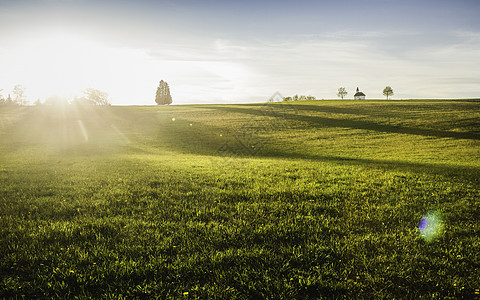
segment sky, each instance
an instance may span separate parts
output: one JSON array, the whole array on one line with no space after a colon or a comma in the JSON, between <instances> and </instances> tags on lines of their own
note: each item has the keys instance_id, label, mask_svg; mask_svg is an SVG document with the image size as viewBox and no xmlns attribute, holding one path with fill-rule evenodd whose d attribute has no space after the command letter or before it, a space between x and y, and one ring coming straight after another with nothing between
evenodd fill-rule
<instances>
[{"instance_id":1,"label":"sky","mask_svg":"<svg viewBox=\"0 0 480 300\"><path fill-rule=\"evenodd\" d=\"M156 87L162 79L169 83L174 104L266 102L276 91L284 96L312 95L319 99L335 99L339 87L345 87L348 93L347 98L352 98L357 87L371 99L384 98L381 90L390 85L394 92L393 99L429 98L480 98L480 0L307 0L287 1L283 0L231 1L209 0L134 0L0 0L0 89L5 98L17 83L25 87L27 99L32 103L38 99L42 101L51 96L73 97L80 95L85 88L95 88L109 93L111 103L117 105L154 105Z\"/></svg>"}]
</instances>

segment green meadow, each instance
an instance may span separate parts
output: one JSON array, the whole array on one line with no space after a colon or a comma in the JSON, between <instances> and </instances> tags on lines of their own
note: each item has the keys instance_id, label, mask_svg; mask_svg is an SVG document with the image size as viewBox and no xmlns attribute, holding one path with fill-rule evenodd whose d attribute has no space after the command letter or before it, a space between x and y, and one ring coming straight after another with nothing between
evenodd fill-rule
<instances>
[{"instance_id":1,"label":"green meadow","mask_svg":"<svg viewBox=\"0 0 480 300\"><path fill-rule=\"evenodd\" d=\"M46 106L22 107L0 106L0 298L39 299L47 298L162 299L347 299L397 298L418 299L480 299L480 101L472 100L412 101L310 101L264 104L137 107ZM422 217L432 210L442 218L430 239L419 230Z\"/></svg>"}]
</instances>

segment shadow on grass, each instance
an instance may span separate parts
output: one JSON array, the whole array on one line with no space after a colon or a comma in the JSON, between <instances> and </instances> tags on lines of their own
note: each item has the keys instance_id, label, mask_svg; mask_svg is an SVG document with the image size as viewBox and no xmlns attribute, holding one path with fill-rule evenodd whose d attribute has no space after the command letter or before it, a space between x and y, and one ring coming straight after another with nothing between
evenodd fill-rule
<instances>
[{"instance_id":1,"label":"shadow on grass","mask_svg":"<svg viewBox=\"0 0 480 300\"><path fill-rule=\"evenodd\" d=\"M457 132L441 130L412 127L384 124L380 124L375 122L360 120L354 120L322 117L318 116L308 116L288 113L279 115L293 121L307 122L311 128L323 128L328 127L343 128L360 129L388 133L418 135L426 137L462 139L476 140L480 140L480 134L473 132ZM235 106L230 107L218 107L215 109L231 112L259 116L265 116L265 113L256 108L246 108ZM327 108L327 112L345 113L345 110L341 109L330 111ZM311 109L316 109L316 111L323 111L324 107L313 106ZM304 106L298 105L294 108L301 110L307 108Z\"/></svg>"},{"instance_id":2,"label":"shadow on grass","mask_svg":"<svg viewBox=\"0 0 480 300\"><path fill-rule=\"evenodd\" d=\"M296 110L302 111L333 113L355 115L366 115L374 117L383 116L393 116L398 117L399 110L406 115L412 114L416 115L420 112L431 112L432 110L449 111L456 110L471 111L473 107L480 111L480 107L475 100L464 100L460 101L426 101L412 102L396 101L390 102L382 101L361 103L352 103L349 101L345 103L338 103L338 105L333 105L326 103L319 102L315 105L301 103L290 104L295 106Z\"/></svg>"},{"instance_id":3,"label":"shadow on grass","mask_svg":"<svg viewBox=\"0 0 480 300\"><path fill-rule=\"evenodd\" d=\"M303 152L287 151L282 149L281 142L277 141L270 135L261 135L258 128L250 132L243 132L252 128L241 128L234 132L229 132L227 129L204 124L196 124L192 126L189 120L177 119L175 123L171 123L157 132L158 148L153 145L146 149L138 150L148 154L159 154L162 148L178 153L201 155L219 158L223 157L227 161L237 158L258 158L306 160L369 168L388 170L406 171L416 173L426 173L460 177L475 182L480 178L480 168L460 166L445 164L436 164L395 160L360 158L352 158L333 155L312 154ZM250 111L249 109L233 108L233 111ZM442 135L442 133L434 132L434 136Z\"/></svg>"},{"instance_id":4,"label":"shadow on grass","mask_svg":"<svg viewBox=\"0 0 480 300\"><path fill-rule=\"evenodd\" d=\"M378 169L387 170L405 171L424 174L427 173L436 174L451 177L460 177L472 182L476 182L480 181L480 168L476 167L462 166L458 166L446 164L436 164L391 160L376 159L356 158L351 158L338 156L320 155L308 155L291 153L286 157L293 159L300 159L332 163Z\"/></svg>"},{"instance_id":5,"label":"shadow on grass","mask_svg":"<svg viewBox=\"0 0 480 300\"><path fill-rule=\"evenodd\" d=\"M362 158L349 158L333 155L311 154L305 151L301 153L283 147L289 142L276 140L271 133L277 130L295 131L298 122L306 123L312 128L336 127L341 128L363 129L387 133L420 135L428 137L479 140L480 136L475 133L466 133L379 124L374 122L298 115L296 110L309 109L322 110L324 107L281 104L255 104L257 105L209 106L209 111L219 111L218 117L222 116L223 112L242 114L246 116L260 117L249 122L250 117L237 123L238 127L220 127L221 120L206 124L205 117L189 119L188 115L179 115L169 111L158 113L149 111L132 113L128 110L113 110L109 108L88 107L73 108L69 111L50 112L48 108L33 109L22 116L6 135L8 139L1 142L11 151L26 148L36 145L53 148L64 154L83 155L101 154L110 155L115 152L129 151L154 155L163 154L166 149L176 153L192 154L229 159L255 157L264 158L299 159L383 169L445 174L459 176L473 180L480 174L480 168L461 166ZM88 142L78 121L81 121L88 136Z\"/></svg>"}]
</instances>

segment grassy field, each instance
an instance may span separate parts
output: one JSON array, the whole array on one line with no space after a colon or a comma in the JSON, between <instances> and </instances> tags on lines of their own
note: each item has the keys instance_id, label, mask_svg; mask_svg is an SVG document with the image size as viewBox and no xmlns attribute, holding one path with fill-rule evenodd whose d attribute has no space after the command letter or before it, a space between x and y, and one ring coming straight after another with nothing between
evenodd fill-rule
<instances>
[{"instance_id":1,"label":"grassy field","mask_svg":"<svg viewBox=\"0 0 480 300\"><path fill-rule=\"evenodd\" d=\"M284 104L175 106L165 107L0 107L0 298L87 298L260 299L385 298L434 299L480 299L480 101L315 101ZM430 242L422 238L418 229L422 217L431 210L443 216L443 231Z\"/></svg>"}]
</instances>

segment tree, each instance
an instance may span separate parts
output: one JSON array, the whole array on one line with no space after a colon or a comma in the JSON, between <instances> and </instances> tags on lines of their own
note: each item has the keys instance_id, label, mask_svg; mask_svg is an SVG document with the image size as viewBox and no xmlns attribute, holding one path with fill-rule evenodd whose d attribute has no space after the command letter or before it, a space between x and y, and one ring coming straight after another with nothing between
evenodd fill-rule
<instances>
[{"instance_id":1,"label":"tree","mask_svg":"<svg viewBox=\"0 0 480 300\"><path fill-rule=\"evenodd\" d=\"M96 105L96 103L95 102L85 98L86 97L79 97L75 96L72 101L71 103L75 105Z\"/></svg>"},{"instance_id":2,"label":"tree","mask_svg":"<svg viewBox=\"0 0 480 300\"><path fill-rule=\"evenodd\" d=\"M18 84L13 88L14 100L14 101L16 104L23 105L27 104L26 98L25 95L25 89L22 85Z\"/></svg>"},{"instance_id":3,"label":"tree","mask_svg":"<svg viewBox=\"0 0 480 300\"><path fill-rule=\"evenodd\" d=\"M393 89L389 86L386 86L384 90L383 91L383 95L387 97L387 100L390 98L388 97L394 95Z\"/></svg>"},{"instance_id":4,"label":"tree","mask_svg":"<svg viewBox=\"0 0 480 300\"><path fill-rule=\"evenodd\" d=\"M14 104L14 103L9 93L8 96L6 100L5 99L5 104L10 105Z\"/></svg>"},{"instance_id":5,"label":"tree","mask_svg":"<svg viewBox=\"0 0 480 300\"><path fill-rule=\"evenodd\" d=\"M1 93L3 90L4 89L0 89L0 105L5 104L5 99Z\"/></svg>"},{"instance_id":6,"label":"tree","mask_svg":"<svg viewBox=\"0 0 480 300\"><path fill-rule=\"evenodd\" d=\"M89 88L88 88L84 90L84 96L85 100L90 101L96 104L97 105L111 105L108 101L108 97L109 97L108 93L101 91L97 89Z\"/></svg>"},{"instance_id":7,"label":"tree","mask_svg":"<svg viewBox=\"0 0 480 300\"><path fill-rule=\"evenodd\" d=\"M340 97L341 97L342 101L344 98L348 93L344 87L340 87L338 90L337 96Z\"/></svg>"},{"instance_id":8,"label":"tree","mask_svg":"<svg viewBox=\"0 0 480 300\"><path fill-rule=\"evenodd\" d=\"M170 91L168 83L162 80L161 80L158 87L157 88L156 94L155 101L158 105L168 105L172 103L172 98L170 94Z\"/></svg>"}]
</instances>

